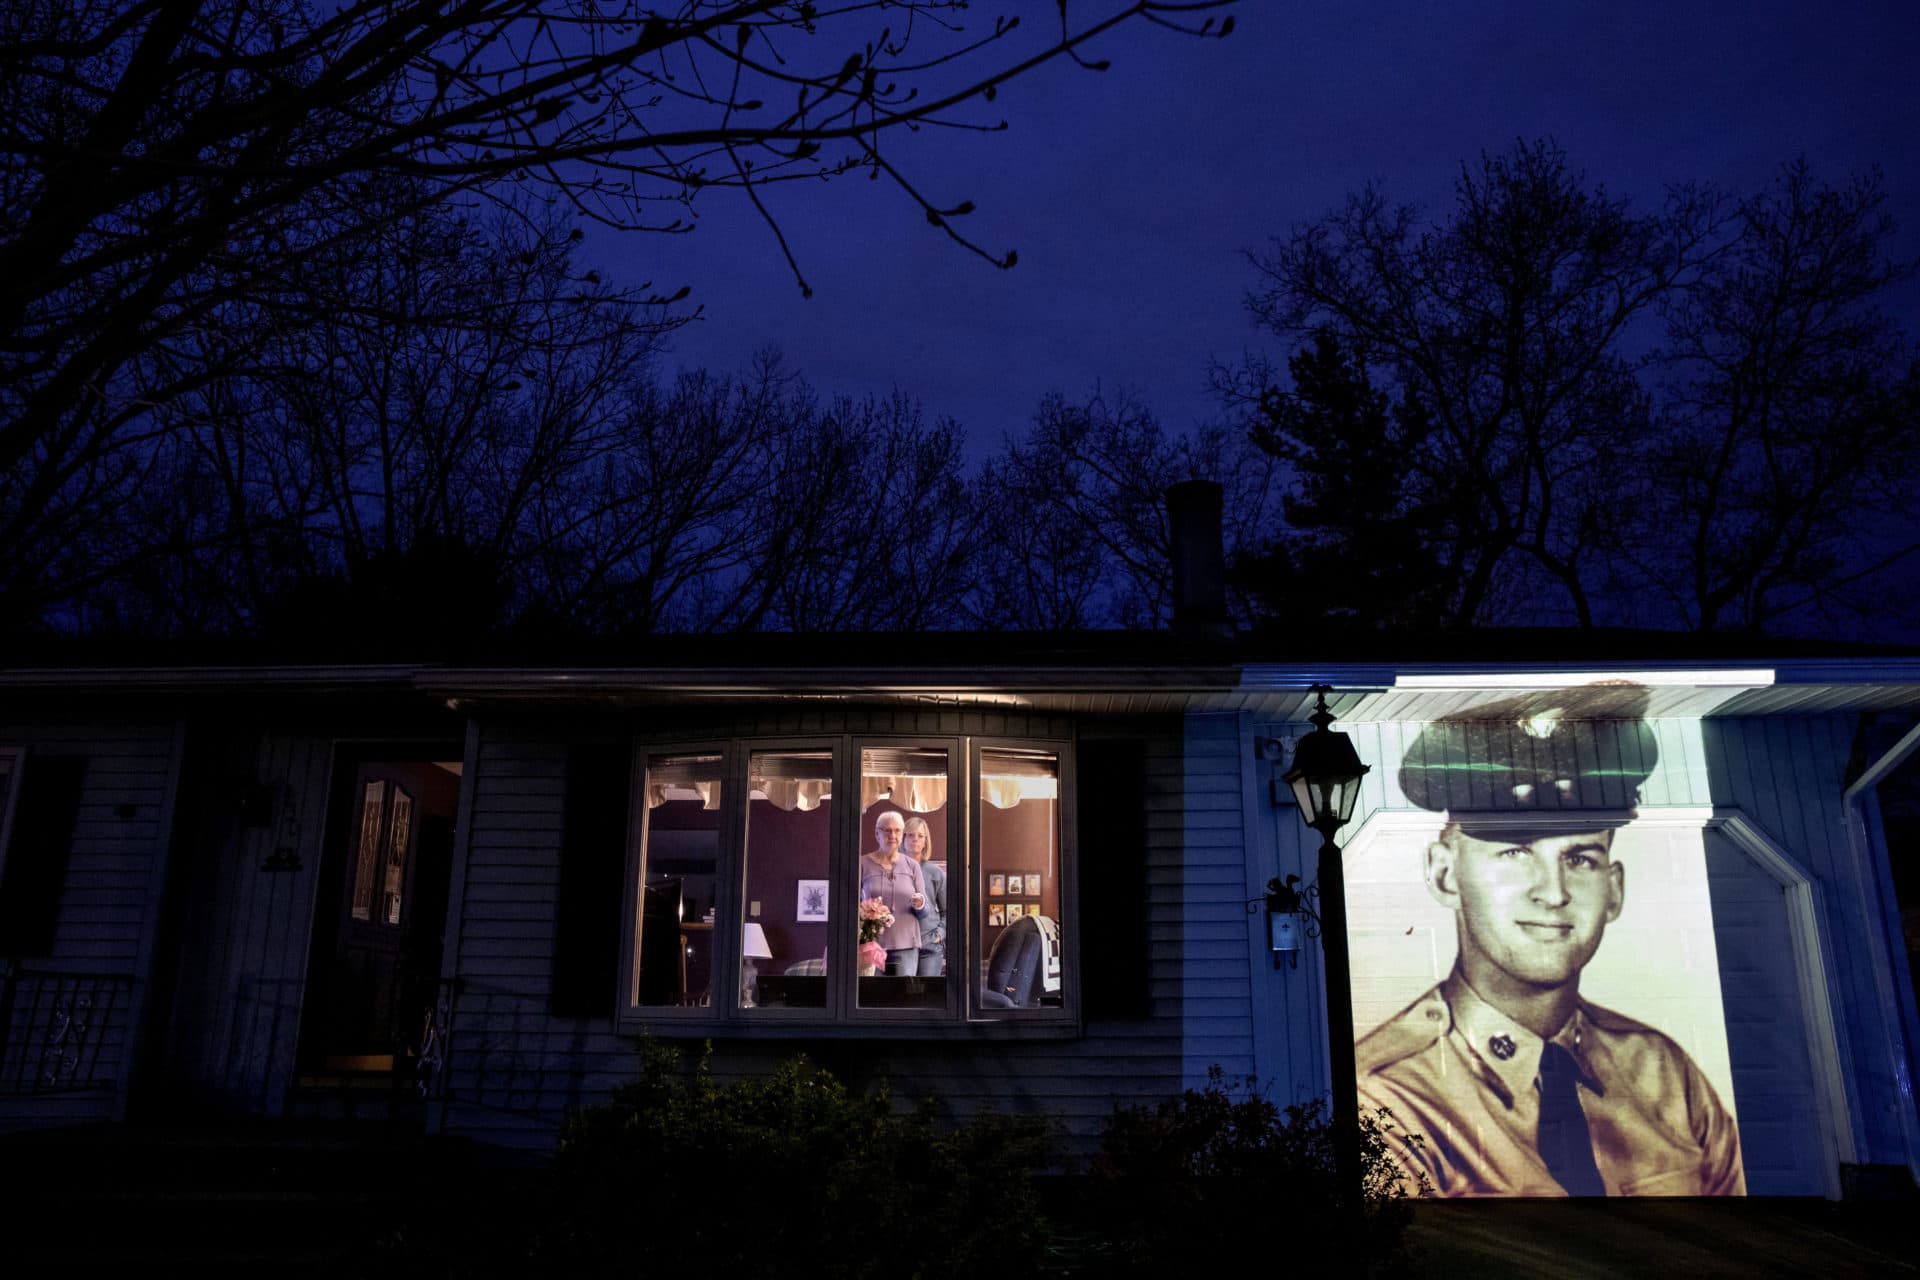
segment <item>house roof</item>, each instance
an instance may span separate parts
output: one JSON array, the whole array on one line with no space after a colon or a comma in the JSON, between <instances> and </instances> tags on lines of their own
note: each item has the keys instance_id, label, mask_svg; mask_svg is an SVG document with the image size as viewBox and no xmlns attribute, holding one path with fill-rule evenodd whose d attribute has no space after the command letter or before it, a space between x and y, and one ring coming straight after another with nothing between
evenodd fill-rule
<instances>
[{"instance_id":1,"label":"house roof","mask_svg":"<svg viewBox=\"0 0 1920 1280\"><path fill-rule=\"evenodd\" d=\"M612 707L761 702L771 698L866 705L1004 707L1097 714L1244 712L1279 721L1304 720L1312 705L1310 685L1333 685L1332 708L1342 720L1421 720L1462 713L1511 693L1615 679L1646 685L1654 718L1920 710L1920 652L1826 643L1640 632L1487 630L1433 635L1328 637L1244 635L1217 641L1170 632L860 634L851 636L648 637L627 645L604 641L560 656L506 652L462 662L271 662L235 649L193 663L184 651L148 654L148 661L120 662L110 650L76 651L74 661L0 667L0 696L176 697L190 695L412 696L436 706L580 704Z\"/></svg>"}]
</instances>

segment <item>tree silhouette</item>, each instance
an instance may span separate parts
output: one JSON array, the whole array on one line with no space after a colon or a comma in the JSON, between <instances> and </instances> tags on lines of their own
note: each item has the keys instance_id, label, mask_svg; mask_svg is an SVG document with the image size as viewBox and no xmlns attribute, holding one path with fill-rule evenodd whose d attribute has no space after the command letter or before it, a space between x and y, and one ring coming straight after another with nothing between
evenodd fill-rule
<instances>
[{"instance_id":1,"label":"tree silhouette","mask_svg":"<svg viewBox=\"0 0 1920 1280\"><path fill-rule=\"evenodd\" d=\"M1432 425L1416 401L1393 407L1331 333L1322 333L1290 359L1291 390L1268 386L1251 425L1254 444L1289 466L1295 482L1281 503L1287 529L1263 548L1240 556L1235 570L1264 617L1290 622L1316 616L1325 622L1368 628L1428 626L1445 621L1448 603L1458 597L1458 568L1441 561L1450 514L1446 478L1428 465Z\"/></svg>"},{"instance_id":2,"label":"tree silhouette","mask_svg":"<svg viewBox=\"0 0 1920 1280\"><path fill-rule=\"evenodd\" d=\"M1797 163L1764 191L1739 201L1698 185L1672 189L1660 209L1645 213L1586 181L1552 142L1523 142L1462 171L1451 210L1433 221L1369 188L1251 257L1258 281L1247 302L1258 322L1293 346L1290 381L1260 359L1215 374L1259 440L1296 470L1289 532L1246 570L1278 612L1281 590L1308 591L1361 618L1428 617L1447 624L1554 622L1753 627L1837 598L1920 549L1920 532L1904 486L1919 455L1912 347L1875 303L1907 269L1884 254L1891 230L1876 177L1828 188Z\"/></svg>"},{"instance_id":3,"label":"tree silhouette","mask_svg":"<svg viewBox=\"0 0 1920 1280\"><path fill-rule=\"evenodd\" d=\"M624 3L569 0L456 0L440 5L294 0L28 0L0 9L0 383L0 562L37 554L172 463L152 446L173 427L163 412L256 365L274 338L323 314L309 280L346 247L442 202L488 200L521 212L554 199L569 214L621 229L685 232L695 197L724 189L756 204L767 184L864 173L887 181L945 235L1003 267L1014 262L956 229L970 205L928 197L894 145L922 127L1002 128L990 105L1000 84L1057 59L1087 63L1083 46L1122 23L1141 20L1194 34L1225 35L1211 13L1229 0L1058 5L1056 25L1023 23L1012 12L970 28L962 0ZM797 258L769 218L772 236L799 278Z\"/></svg>"},{"instance_id":4,"label":"tree silhouette","mask_svg":"<svg viewBox=\"0 0 1920 1280\"><path fill-rule=\"evenodd\" d=\"M1920 454L1920 385L1914 349L1877 302L1914 268L1887 255L1895 229L1878 174L1827 186L1800 160L1784 166L1772 184L1738 204L1731 234L1696 283L1666 301L1667 339L1661 366L1667 381L1643 475L1654 506L1673 517L1651 547L1644 542L1634 550L1694 628L1760 627L1801 609L1883 612L1887 601L1870 580L1920 552L1920 522L1910 500Z\"/></svg>"}]
</instances>

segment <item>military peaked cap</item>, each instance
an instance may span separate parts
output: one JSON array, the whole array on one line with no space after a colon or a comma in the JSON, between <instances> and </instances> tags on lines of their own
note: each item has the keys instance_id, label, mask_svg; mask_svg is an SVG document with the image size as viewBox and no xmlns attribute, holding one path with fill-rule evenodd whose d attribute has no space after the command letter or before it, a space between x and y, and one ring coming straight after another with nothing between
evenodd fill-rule
<instances>
[{"instance_id":1,"label":"military peaked cap","mask_svg":"<svg viewBox=\"0 0 1920 1280\"><path fill-rule=\"evenodd\" d=\"M1658 740L1644 718L1649 696L1643 686L1624 683L1599 683L1566 689L1537 691L1475 707L1427 723L1403 759L1398 778L1408 800L1422 808L1444 813L1473 835L1474 815L1602 810L1595 828L1620 826L1630 819L1641 788L1658 762ZM1510 819L1496 825L1504 839L1518 834Z\"/></svg>"}]
</instances>

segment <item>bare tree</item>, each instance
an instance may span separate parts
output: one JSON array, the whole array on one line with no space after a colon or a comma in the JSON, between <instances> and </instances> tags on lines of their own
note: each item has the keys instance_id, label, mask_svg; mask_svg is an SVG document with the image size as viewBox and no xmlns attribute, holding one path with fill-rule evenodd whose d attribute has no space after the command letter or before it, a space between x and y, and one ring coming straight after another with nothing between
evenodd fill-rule
<instances>
[{"instance_id":1,"label":"bare tree","mask_svg":"<svg viewBox=\"0 0 1920 1280\"><path fill-rule=\"evenodd\" d=\"M1668 520L1642 531L1635 557L1692 628L1760 627L1802 609L1885 613L1884 572L1920 553L1920 517L1911 504L1911 483L1920 459L1920 372L1915 349L1878 304L1913 268L1887 255L1894 229L1878 174L1828 186L1801 160L1785 165L1774 182L1740 204L1729 236L1702 279L1669 300L1666 374L1657 434L1645 456L1645 485Z\"/></svg>"},{"instance_id":2,"label":"bare tree","mask_svg":"<svg viewBox=\"0 0 1920 1280\"><path fill-rule=\"evenodd\" d=\"M969 601L969 624L987 630L1075 630L1095 627L1106 617L1110 565L1099 544L1088 537L1076 513L1056 503L1052 485L1041 469L1029 465L1029 455L1011 441L1001 455L987 459L973 483L974 502L982 515L982 545L974 592Z\"/></svg>"},{"instance_id":3,"label":"bare tree","mask_svg":"<svg viewBox=\"0 0 1920 1280\"><path fill-rule=\"evenodd\" d=\"M1085 61L1085 45L1128 20L1224 35L1210 13L1228 0L1059 5L1057 24L1041 31L1010 13L969 28L962 0L752 0L645 5L613 0L456 0L440 5L294 0L19 0L0 9L0 560L32 554L51 539L47 524L94 518L103 495L158 467L156 412L258 362L267 336L312 316L303 276L339 246L435 201L485 197L518 207L552 194L577 216L632 230L686 231L695 197L719 187L756 203L766 184L863 172L886 179L940 231L1003 267L1013 263L955 229L970 205L930 198L893 153L891 140L928 125L999 129L989 105L1001 83L1054 60ZM770 232L798 274L797 258L769 218Z\"/></svg>"},{"instance_id":4,"label":"bare tree","mask_svg":"<svg viewBox=\"0 0 1920 1280\"><path fill-rule=\"evenodd\" d=\"M965 481L960 428L948 419L926 425L918 405L897 391L887 398L838 398L810 417L781 470L781 510L804 514L801 519L773 519L779 542L767 548L760 570L765 587L766 613L749 621L796 631L921 630L959 626L972 590L979 548L979 519Z\"/></svg>"},{"instance_id":5,"label":"bare tree","mask_svg":"<svg viewBox=\"0 0 1920 1280\"><path fill-rule=\"evenodd\" d=\"M1643 214L1584 181L1553 143L1523 143L1460 174L1450 217L1433 224L1369 186L1328 217L1299 227L1251 259L1259 280L1247 303L1260 324L1293 342L1328 332L1367 369L1382 372L1406 408L1429 424L1403 462L1446 512L1434 549L1451 591L1443 615L1462 624L1513 611L1518 601L1497 594L1512 583L1516 556L1557 589L1574 621L1590 625L1597 617L1589 583L1607 544L1604 530L1621 497L1614 483L1643 413L1634 362L1623 344L1659 300L1697 271L1709 248L1715 202L1697 189L1678 189L1659 213Z\"/></svg>"},{"instance_id":6,"label":"bare tree","mask_svg":"<svg viewBox=\"0 0 1920 1280\"><path fill-rule=\"evenodd\" d=\"M115 611L114 622L153 634L246 630L315 590L350 597L368 575L403 592L410 562L424 555L444 578L452 556L501 586L474 593L477 601L500 595L548 508L570 497L567 481L621 444L630 406L646 383L653 346L668 324L657 310L590 279L574 261L576 237L553 219L500 218L476 228L445 205L417 208L309 262L301 288L312 314L293 326L261 325L253 364L153 409L151 439L118 455L149 460L118 488L90 494L91 520L56 527L72 560L63 571L20 583L10 596L21 603L52 591ZM437 584L425 564L412 564L412 593L427 600ZM303 626L321 625L339 602L309 599Z\"/></svg>"},{"instance_id":7,"label":"bare tree","mask_svg":"<svg viewBox=\"0 0 1920 1280\"><path fill-rule=\"evenodd\" d=\"M1182 479L1206 479L1221 483L1225 492L1225 539L1229 556L1252 544L1268 524L1275 496L1272 460L1248 447L1242 433L1212 424L1184 434L1166 433L1153 413L1128 392L1109 398L1097 392L1078 404L1056 394L1043 401L1025 438L1009 438L983 478L1000 501L988 523L988 559L1006 574L1038 574L1030 585L1001 579L983 600L980 622L987 626L1052 628L1074 626L1161 627L1171 616L1171 553L1164 490Z\"/></svg>"}]
</instances>

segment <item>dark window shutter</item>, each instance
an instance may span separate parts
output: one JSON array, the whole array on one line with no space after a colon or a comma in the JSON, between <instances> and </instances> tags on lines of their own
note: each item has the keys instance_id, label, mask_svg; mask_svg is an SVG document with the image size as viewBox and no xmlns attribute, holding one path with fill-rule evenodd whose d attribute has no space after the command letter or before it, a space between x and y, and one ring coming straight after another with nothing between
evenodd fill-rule
<instances>
[{"instance_id":1,"label":"dark window shutter","mask_svg":"<svg viewBox=\"0 0 1920 1280\"><path fill-rule=\"evenodd\" d=\"M605 1016L611 1012L618 960L631 762L627 748L601 744L574 745L568 752L553 974L550 1009L561 1016Z\"/></svg>"},{"instance_id":2,"label":"dark window shutter","mask_svg":"<svg viewBox=\"0 0 1920 1280\"><path fill-rule=\"evenodd\" d=\"M1082 993L1088 1018L1134 1018L1147 1016L1150 1007L1149 974L1147 824L1145 747L1141 741L1082 741L1077 754L1077 807Z\"/></svg>"},{"instance_id":3,"label":"dark window shutter","mask_svg":"<svg viewBox=\"0 0 1920 1280\"><path fill-rule=\"evenodd\" d=\"M52 951L60 897L70 855L87 765L86 757L35 756L28 757L17 794L18 807L0 886L0 956L44 956Z\"/></svg>"}]
</instances>

